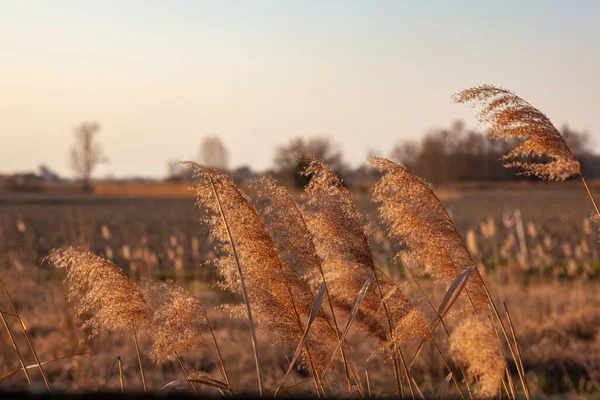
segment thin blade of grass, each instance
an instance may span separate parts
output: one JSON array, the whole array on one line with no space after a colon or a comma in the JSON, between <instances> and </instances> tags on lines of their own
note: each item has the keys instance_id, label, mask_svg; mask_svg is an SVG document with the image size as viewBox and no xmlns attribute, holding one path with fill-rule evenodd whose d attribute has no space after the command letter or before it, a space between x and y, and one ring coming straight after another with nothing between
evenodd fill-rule
<instances>
[{"instance_id":1,"label":"thin blade of grass","mask_svg":"<svg viewBox=\"0 0 600 400\"><path fill-rule=\"evenodd\" d=\"M525 377L525 372L522 360L522 358L514 327L506 302L503 302L504 307L508 322L514 343L516 352L518 359L518 364L517 366L521 368L521 372ZM525 390L529 393L529 390L527 381L525 378L524 382L525 386Z\"/></svg>"},{"instance_id":2,"label":"thin blade of grass","mask_svg":"<svg viewBox=\"0 0 600 400\"><path fill-rule=\"evenodd\" d=\"M438 315L434 318L430 324L430 332L432 333L439 323L440 318L444 316L449 310L457 300L459 296L465 287L471 275L475 269L474 265L464 270L464 271L459 274L450 287L446 293L442 301L438 310Z\"/></svg>"},{"instance_id":3,"label":"thin blade of grass","mask_svg":"<svg viewBox=\"0 0 600 400\"><path fill-rule=\"evenodd\" d=\"M300 381L295 383L295 384L288 386L279 390L279 393L281 393L285 392L302 384L303 383L308 381L313 377L312 374L309 374L308 376Z\"/></svg>"},{"instance_id":4,"label":"thin blade of grass","mask_svg":"<svg viewBox=\"0 0 600 400\"><path fill-rule=\"evenodd\" d=\"M102 354L109 355L120 361L120 356L105 352L83 352L62 356L52 360L42 362L41 364L42 366L66 359L84 355L91 355ZM20 368L9 372L1 376L0 377L0 381L8 378L23 370L23 368ZM38 368L38 363L30 365L24 367L28 370L31 369Z\"/></svg>"},{"instance_id":5,"label":"thin blade of grass","mask_svg":"<svg viewBox=\"0 0 600 400\"><path fill-rule=\"evenodd\" d=\"M327 373L332 364L335 359L335 356L337 352L342 345L354 319L365 296L370 285L374 278L374 275L371 275L365 282L363 286L357 295L353 304L346 326L338 344L332 354L332 357L329 362L323 373L323 377Z\"/></svg>"},{"instance_id":6,"label":"thin blade of grass","mask_svg":"<svg viewBox=\"0 0 600 400\"><path fill-rule=\"evenodd\" d=\"M421 397L422 400L425 400L426 399L423 394L414 378L411 376L410 378L412 382L413 386L416 390L417 394Z\"/></svg>"},{"instance_id":7,"label":"thin blade of grass","mask_svg":"<svg viewBox=\"0 0 600 400\"><path fill-rule=\"evenodd\" d=\"M511 343L508 334L501 317L495 304L488 289L486 284L482 280L483 287L488 298L488 303L493 315L495 316L499 326L502 332L509 350L514 361L517 366L517 372L523 388L526 400L530 400L530 396L526 380L526 376L519 366L519 358L515 352L514 347Z\"/></svg>"},{"instance_id":8,"label":"thin blade of grass","mask_svg":"<svg viewBox=\"0 0 600 400\"><path fill-rule=\"evenodd\" d=\"M255 327L249 298L245 283L245 279L231 232L220 198L213 179L212 174L208 174L213 192L218 205L222 221L226 229L228 239L236 264L237 268L247 313L251 331L251 337L256 367L259 391L261 398L264 392L263 387L263 381L259 358ZM184 165L193 166L192 164L188 163Z\"/></svg>"},{"instance_id":9,"label":"thin blade of grass","mask_svg":"<svg viewBox=\"0 0 600 400\"><path fill-rule=\"evenodd\" d=\"M4 291L6 297L14 313L20 324L21 329L31 351L32 355L33 355L45 384L48 391L51 391L49 382L47 377L43 369L36 351L29 337L25 324L21 318L14 304L7 288L2 279L0 277L0 284Z\"/></svg>"},{"instance_id":10,"label":"thin blade of grass","mask_svg":"<svg viewBox=\"0 0 600 400\"><path fill-rule=\"evenodd\" d=\"M303 334L299 343L296 349L293 357L289 365L285 375L281 383L276 390L274 396L276 396L279 390L285 381L300 355L303 348L308 338L309 329L316 318L318 313L321 308L325 291L325 284L323 284L315 297L313 301L311 310L307 324Z\"/></svg>"},{"instance_id":11,"label":"thin blade of grass","mask_svg":"<svg viewBox=\"0 0 600 400\"><path fill-rule=\"evenodd\" d=\"M431 336L441 320L454 304L458 300L459 296L462 292L475 268L475 266L471 266L459 274L455 279L446 293L438 309L436 317L431 321L429 328L430 334ZM422 339L418 348L409 364L408 369L410 371L414 362L424 345L426 338Z\"/></svg>"},{"instance_id":12,"label":"thin blade of grass","mask_svg":"<svg viewBox=\"0 0 600 400\"><path fill-rule=\"evenodd\" d=\"M189 379L175 380L168 383L162 387L159 391L162 391L167 388L174 385L185 382L202 384L203 385L229 391L228 385L224 382L208 378L191 378Z\"/></svg>"},{"instance_id":13,"label":"thin blade of grass","mask_svg":"<svg viewBox=\"0 0 600 400\"><path fill-rule=\"evenodd\" d=\"M442 383L442 384L438 390L435 397L437 399L443 399L446 394L448 388L453 376L452 372L450 372L446 377Z\"/></svg>"},{"instance_id":14,"label":"thin blade of grass","mask_svg":"<svg viewBox=\"0 0 600 400\"><path fill-rule=\"evenodd\" d=\"M20 363L23 368L16 371L21 371L22 369L28 382L30 387L33 387L32 384L31 378L28 372L23 358L17 345L14 337L8 323L5 318L4 313L0 313L0 318L4 325L11 342L16 353Z\"/></svg>"}]
</instances>

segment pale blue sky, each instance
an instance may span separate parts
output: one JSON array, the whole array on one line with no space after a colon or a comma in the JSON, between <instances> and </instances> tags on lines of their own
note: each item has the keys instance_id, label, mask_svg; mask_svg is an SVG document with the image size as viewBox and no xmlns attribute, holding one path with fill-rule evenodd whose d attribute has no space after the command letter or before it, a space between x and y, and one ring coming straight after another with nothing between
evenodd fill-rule
<instances>
[{"instance_id":1,"label":"pale blue sky","mask_svg":"<svg viewBox=\"0 0 600 400\"><path fill-rule=\"evenodd\" d=\"M547 114L559 126L567 122L574 128L600 133L600 81L600 1L592 1L284 1L75 1L0 1L0 172L31 169L44 162L62 173L69 174L67 154L72 138L71 128L83 120L97 120L104 126L100 137L111 162L99 170L99 174L164 176L167 159L186 159L195 155L204 135L219 134L230 151L232 166L247 164L260 169L271 165L275 147L297 136L326 135L341 146L348 160L357 165L372 148L385 155L400 139L417 138L430 128L447 126L458 117L474 127L474 112L469 106L452 104L450 96L461 89L484 83L500 85L516 91Z\"/></svg>"}]
</instances>

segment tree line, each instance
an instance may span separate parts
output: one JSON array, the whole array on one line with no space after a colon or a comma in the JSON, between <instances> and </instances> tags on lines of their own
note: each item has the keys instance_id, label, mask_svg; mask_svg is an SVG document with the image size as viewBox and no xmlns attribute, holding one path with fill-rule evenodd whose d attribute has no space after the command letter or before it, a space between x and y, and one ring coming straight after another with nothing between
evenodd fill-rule
<instances>
[{"instance_id":1,"label":"tree line","mask_svg":"<svg viewBox=\"0 0 600 400\"><path fill-rule=\"evenodd\" d=\"M387 157L407 166L411 171L434 184L471 181L502 181L531 179L527 177L515 175L514 171L504 168L501 157L514 147L515 143L491 140L486 132L466 128L464 123L457 121L447 128L439 128L428 132L418 140L400 140ZM299 138L291 139L288 143L276 148L271 169L263 172L276 177L282 184L304 187L308 182L308 178L297 174L305 168L300 154L310 153L322 159L347 181L351 182L374 177L376 173L364 165L354 169L349 167L340 148L327 137ZM97 135L100 129L98 123L84 123L74 128L75 139L70 154L71 166L81 180L85 191L91 189L91 176L95 167L107 160L97 140ZM229 153L224 143L217 135L203 138L198 152L197 161L207 166L231 173L240 180L250 179L257 174L249 167L245 166L230 170L229 161ZM600 177L600 155L590 150L590 135L585 132L576 131L565 125L561 130L561 134L569 145L575 156L581 163L585 175L594 178ZM169 161L167 167L167 181L187 181L191 179L191 171L187 168L179 166L175 161Z\"/></svg>"}]
</instances>

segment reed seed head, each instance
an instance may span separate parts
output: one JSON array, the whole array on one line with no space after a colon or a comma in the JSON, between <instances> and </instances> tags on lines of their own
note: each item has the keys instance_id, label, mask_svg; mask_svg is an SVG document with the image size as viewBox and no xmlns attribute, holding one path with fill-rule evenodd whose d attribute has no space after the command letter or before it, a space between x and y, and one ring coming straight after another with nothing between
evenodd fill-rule
<instances>
[{"instance_id":1,"label":"reed seed head","mask_svg":"<svg viewBox=\"0 0 600 400\"><path fill-rule=\"evenodd\" d=\"M462 91L453 97L455 102L481 104L482 108L477 117L480 123L489 125L490 129L489 133L491 138L509 140L518 139L521 143L502 158L508 161L505 167L517 167L522 169L524 175L533 175L545 180L551 180L562 181L571 176L581 174L581 167L564 139L546 115L526 101L509 90L491 85L483 85ZM551 161L545 162L539 159L545 156L549 157Z\"/></svg>"},{"instance_id":2,"label":"reed seed head","mask_svg":"<svg viewBox=\"0 0 600 400\"><path fill-rule=\"evenodd\" d=\"M299 205L294 200L285 188L281 186L271 177L261 177L254 182L252 186L256 189L260 214L276 244L278 254L288 267L293 269L299 274L313 278L319 283L314 287L319 287L322 280L319 275L321 263L307 225Z\"/></svg>"},{"instance_id":3,"label":"reed seed head","mask_svg":"<svg viewBox=\"0 0 600 400\"><path fill-rule=\"evenodd\" d=\"M174 358L175 354L182 355L199 355L207 346L202 335L211 332L206 311L198 299L189 291L171 281L158 282L143 278L140 287L149 306L153 312L147 326L147 331L154 339L152 355L156 362L162 362Z\"/></svg>"},{"instance_id":4,"label":"reed seed head","mask_svg":"<svg viewBox=\"0 0 600 400\"><path fill-rule=\"evenodd\" d=\"M126 330L143 326L150 319L151 312L141 292L136 284L131 282L121 269L111 262L87 249L70 247L66 249L53 249L46 258L55 268L65 268L67 272L65 280L69 282L68 301L75 303L75 312L77 316L84 316L88 317L83 327L90 327L92 336L105 331Z\"/></svg>"},{"instance_id":5,"label":"reed seed head","mask_svg":"<svg viewBox=\"0 0 600 400\"><path fill-rule=\"evenodd\" d=\"M412 173L405 167L383 158L369 158L369 164L385 174L372 189L374 202L380 203L379 212L388 230L390 237L406 247L406 251L396 254L400 258L404 253L410 261L423 265L431 275L448 284L452 283L461 272L472 266L474 262L454 224L441 203L427 182ZM466 291L474 306L487 308L487 299L479 273L475 271L467 282Z\"/></svg>"},{"instance_id":6,"label":"reed seed head","mask_svg":"<svg viewBox=\"0 0 600 400\"><path fill-rule=\"evenodd\" d=\"M224 287L235 292L241 293L241 287L238 275L236 256L243 273L255 321L267 332L273 341L295 349L303 333L304 325L312 307L313 296L308 287L299 274L279 257L276 245L263 221L248 196L235 186L231 178L217 171L192 163L186 163L193 168L197 178L198 205L208 212L203 221L210 227L211 236L218 246L221 254L218 265L225 280ZM307 348L311 351L316 368L323 368L329 360L330 352L321 339L312 332L307 341L302 360L305 366L308 359Z\"/></svg>"},{"instance_id":7,"label":"reed seed head","mask_svg":"<svg viewBox=\"0 0 600 400\"><path fill-rule=\"evenodd\" d=\"M454 360L466 366L466 373L469 379L478 381L478 388L477 395L486 398L491 398L498 394L502 384L506 363L499 341L488 318L472 316L462 320L450 335L450 352Z\"/></svg>"},{"instance_id":8,"label":"reed seed head","mask_svg":"<svg viewBox=\"0 0 600 400\"><path fill-rule=\"evenodd\" d=\"M328 283L333 304L342 311L348 312L365 281L377 272L368 238L363 225L363 218L353 203L351 195L335 172L325 162L307 154L307 166L303 174L311 177L310 182L306 188L304 196L311 210L307 216L309 229L314 236L317 250L323 261L322 266ZM388 280L383 279L379 282L371 284L364 298L356 318L358 325L364 332L374 335L382 340L388 340L391 334L386 313L383 304L384 299L389 312L392 326L398 324L412 309L406 297L398 287Z\"/></svg>"}]
</instances>

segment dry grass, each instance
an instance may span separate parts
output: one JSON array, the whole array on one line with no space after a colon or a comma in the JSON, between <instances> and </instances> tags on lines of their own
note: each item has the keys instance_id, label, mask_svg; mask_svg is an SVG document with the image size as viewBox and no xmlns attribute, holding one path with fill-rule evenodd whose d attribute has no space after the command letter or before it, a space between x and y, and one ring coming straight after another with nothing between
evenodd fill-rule
<instances>
[{"instance_id":1,"label":"dry grass","mask_svg":"<svg viewBox=\"0 0 600 400\"><path fill-rule=\"evenodd\" d=\"M193 163L198 208L206 236L170 232L157 249L151 245L150 232L143 233L135 244L114 243L124 225L110 225L110 218L99 223L86 214L69 222L66 232L81 246L52 251L45 261L66 271L65 287L56 280L56 271L37 268L39 276L30 276L13 247L7 259L18 269L1 271L14 300L0 305L8 337L0 337L2 361L16 370L0 378L0 385L22 385L25 374L34 389L44 371L56 390L82 389L143 390L192 390L200 394L224 395L257 392L263 395L308 394L322 396L431 396L441 390L463 398L502 396L513 399L549 392L591 393L599 390L600 334L595 327L600 319L592 262L600 262L591 223L578 215L578 237L555 237L546 227L504 216L502 224L488 213L462 228L455 214L448 212L431 187L402 166L381 158L369 160L383 175L372 191L372 199L379 204L379 215L365 216L360 203L371 198L356 198L326 163L309 155L304 173L311 180L299 201L271 178L261 178L253 186L257 196L249 196L225 174ZM461 92L456 101L479 101L486 104L479 118L491 124L494 136L524 140L507 158L544 155L550 162L514 161L508 164L546 179L561 180L580 173L579 164L545 115L512 93L489 85ZM21 247L32 246L39 238L20 213L8 220ZM564 387L550 388L542 377L554 363L561 368ZM214 264L219 275L187 275L185 265ZM41 357L22 373L17 366L29 364L32 355L21 350L30 337ZM559 252L571 282L553 272ZM294 351L301 356L289 383L285 379L294 366L290 359ZM114 374L101 357L114 360ZM74 312L63 306L64 296L72 303ZM133 332L133 341L123 339L123 331ZM85 249L101 241L98 253ZM588 282L579 281L581 264ZM464 202L466 194L445 201ZM2 229L2 246L10 240ZM178 283L166 279L167 268ZM16 335L18 322L24 335ZM407 265L394 266L393 259Z\"/></svg>"},{"instance_id":2,"label":"dry grass","mask_svg":"<svg viewBox=\"0 0 600 400\"><path fill-rule=\"evenodd\" d=\"M546 115L526 101L509 90L490 85L483 85L462 91L453 98L457 103L473 102L482 104L482 108L478 115L479 122L490 125L489 133L492 138L503 139L509 141L515 139L523 142L503 157L507 160L512 160L507 163L506 167L517 167L523 169L525 174L538 176L543 179L562 181L571 176L581 175L581 167L568 145ZM549 162L530 160L523 161L519 159L530 157L539 159L544 156L551 157Z\"/></svg>"},{"instance_id":3,"label":"dry grass","mask_svg":"<svg viewBox=\"0 0 600 400\"><path fill-rule=\"evenodd\" d=\"M579 371L580 378L571 378L577 390L595 390L588 382L594 382L595 370L594 342L589 339L595 337L595 331L586 327L593 326L597 313L593 308L594 300L579 299L576 293L593 293L594 283L589 283L582 288L570 289L557 279L556 286L540 284L535 291L530 292L532 299L524 298L520 282L524 271L516 264L510 268L487 272L486 281L492 283L492 292L501 299L509 299L509 305L527 302L534 307L529 310L513 306L511 310L516 324L517 335L521 342L525 368L536 386L532 390L557 390L555 386L536 378L543 375L544 366L556 362L557 355L564 353L564 347L557 347L552 344L554 340L563 340L570 355L561 355L561 361L567 370ZM55 321L31 316L42 315L35 297L25 298L15 293L17 308L29 303L31 308L22 311L29 330L33 329L34 344L40 353L42 361L88 349L103 349L120 355L124 362L125 389L130 390L139 385L140 379L135 377L136 370L131 367L137 355L131 341L123 341L118 335L103 333L96 338L83 337L72 328L84 324L85 320L77 322L77 318L66 311ZM215 322L215 338L222 347L223 359L227 365L233 387L238 392L256 388L256 380L252 378L252 353L246 333L247 325L243 321L227 319L224 314L214 310L215 305L230 301L223 292L217 302L207 297L210 293L201 294L208 305L207 312ZM276 206L256 214L264 216L266 230L272 238L271 245L282 262L298 268L292 275L302 275L312 269L308 276L315 276L316 260L313 253L304 263L293 256L300 253L294 246L310 249L306 231L302 235L286 237L282 232L285 226L291 227L290 213L281 204L291 205L289 195L282 200L263 192L258 205ZM361 377L363 368L369 371L371 392L385 394L392 390L393 366L385 355L370 357L379 347L380 336L368 332L355 330L361 325L354 325L348 342L349 356ZM71 387L87 388L104 387L101 377L106 375L107 369L93 373L100 365L110 366L111 361L92 361L106 356L91 356L82 356L71 364L58 363L47 366L52 387L61 390ZM274 388L280 384L287 364L285 354L280 347L270 347L274 333L259 323L257 339L262 362L266 390ZM434 393L446 374L444 366L433 344L427 344L411 369L411 374L425 393ZM494 241L499 247L504 240L505 230L500 222L484 218L472 225L474 233L477 237L478 257L491 257L494 253ZM177 364L167 359L174 356L166 356L157 367L147 359L143 361L150 390L157 390L167 381L185 378L181 371L176 373ZM220 362L211 341L211 351L216 354L214 361L209 351L193 351L184 358L189 372L200 371L224 382L220 372ZM403 339L403 333L411 331L406 327L414 327L413 313L409 313L401 321L393 335L398 341L388 343L393 345L398 344L410 354L413 347L410 342ZM537 224L536 228L526 229L528 242L533 255L538 242L542 247L548 234L554 236L545 225ZM418 310L428 319L432 317L425 304L422 293L410 286L402 285L400 289L406 299L419 306ZM442 287L425 279L421 282L432 302L438 304L442 296ZM591 258L595 234L591 226L579 218L578 226L583 237L587 237L587 247ZM177 332L186 332L184 321L196 326L194 322L184 317L186 306L173 313L172 323ZM119 230L115 227L110 228L99 223L98 234L100 240L119 240ZM13 279L7 279L9 288L19 287L18 292L34 293L35 282L25 280L18 283ZM146 359L155 343L152 335L139 337L142 359ZM435 332L435 339L446 356L450 358L450 341L443 332ZM59 286L53 283L55 293L49 309L61 309L62 299ZM331 386L337 391L349 390L344 383L342 361L340 361L338 384ZM185 242L178 235L174 241L167 235L167 249L176 248ZM15 225L15 231L25 234L32 229L31 221ZM10 356L10 344L6 343L6 362L16 368L14 356ZM450 318L446 323L451 333L460 321ZM292 379L302 379L307 368L303 367L294 373ZM263 189L283 196L282 190L265 184ZM310 385L302 384L296 389L306 393L314 393ZM109 388L118 389L118 379L114 376L107 383ZM1 382L8 384L21 382L17 375ZM199 319L196 329L206 334L206 328ZM574 251L575 245L570 257L586 255L583 250ZM544 323L550 314L561 323ZM368 232L377 237L380 228L375 226ZM454 363L452 367L460 381L461 371ZM513 283L505 288L496 283L508 280ZM364 236L366 232L362 224L360 214L357 210L358 219ZM243 358L233 348L245 348ZM186 338L193 343L201 343L192 335ZM313 205L309 211L319 213L320 208ZM376 247L377 243L370 241L371 253ZM286 346L288 356L295 344ZM375 312L382 313L381 300ZM584 379L585 383L580 389L578 379ZM334 199L340 196L339 189L335 189ZM561 248L553 238L551 246ZM344 323L344 311L337 317ZM333 204L349 204L347 199ZM184 385L178 385L176 390L186 390ZM189 252L195 247L188 241ZM40 330L50 332L55 334L40 334ZM26 345L23 341L19 346L26 350ZM330 314L328 307L324 307L323 312ZM451 385L449 392L457 394ZM77 337L85 340L79 345ZM363 377L360 383L367 388ZM557 328L562 326L567 335ZM164 261L168 266L169 259L165 257ZM518 242L512 248L518 250ZM145 295L148 305L152 303ZM405 382L404 389L409 396ZM332 289L337 283L331 282ZM478 391L475 383L473 391ZM313 267L309 262L312 256ZM12 277L18 272L12 271ZM178 339L172 339L175 345ZM26 359L31 356L24 353ZM208 388L201 390L208 393ZM461 201L468 197L462 196ZM532 271L537 271L532 265ZM164 284L158 283L159 288Z\"/></svg>"},{"instance_id":4,"label":"dry grass","mask_svg":"<svg viewBox=\"0 0 600 400\"><path fill-rule=\"evenodd\" d=\"M466 365L467 378L478 384L477 395L484 397L493 397L501 391L501 384L505 369L506 363L500 343L493 329L486 318L469 317L462 320L450 336L450 351L454 360Z\"/></svg>"}]
</instances>

